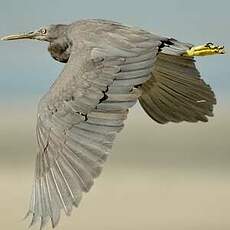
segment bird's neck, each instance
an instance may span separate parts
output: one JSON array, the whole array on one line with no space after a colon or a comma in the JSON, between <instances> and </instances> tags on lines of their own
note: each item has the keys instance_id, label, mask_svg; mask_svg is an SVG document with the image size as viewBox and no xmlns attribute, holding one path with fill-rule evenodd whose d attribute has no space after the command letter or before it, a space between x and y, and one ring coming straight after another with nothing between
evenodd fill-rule
<instances>
[{"instance_id":1,"label":"bird's neck","mask_svg":"<svg viewBox=\"0 0 230 230\"><path fill-rule=\"evenodd\" d=\"M53 58L58 61L61 62L65 63L68 62L69 57L71 52L71 45L68 41L67 39L59 39L54 41L49 44L48 50Z\"/></svg>"}]
</instances>

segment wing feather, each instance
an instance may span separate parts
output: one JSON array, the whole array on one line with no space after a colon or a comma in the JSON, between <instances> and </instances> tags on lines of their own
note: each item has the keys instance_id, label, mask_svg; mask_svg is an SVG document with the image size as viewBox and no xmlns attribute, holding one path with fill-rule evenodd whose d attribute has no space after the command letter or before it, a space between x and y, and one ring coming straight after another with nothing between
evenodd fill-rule
<instances>
[{"instance_id":1,"label":"wing feather","mask_svg":"<svg viewBox=\"0 0 230 230\"><path fill-rule=\"evenodd\" d=\"M167 55L163 53L160 54L157 59L152 72L152 77L146 82L142 86L143 93L139 99L142 106L150 117L160 123L164 124L170 121L175 122L187 121L192 122L202 121L207 122L208 120L206 116L213 116L213 106L216 102L215 96L210 86L203 81L200 77L200 75L194 64L194 60L191 58L176 56L177 52L172 55Z\"/></svg>"},{"instance_id":2,"label":"wing feather","mask_svg":"<svg viewBox=\"0 0 230 230\"><path fill-rule=\"evenodd\" d=\"M35 224L37 220L41 219L41 229L50 218L54 228L59 222L61 210L64 209L66 215L71 215L72 207L79 205L83 192L88 192L94 183L94 179L100 174L104 163L110 153L116 134L122 130L129 108L133 106L141 94L141 90L134 87L149 79L157 53L161 44L161 40L144 31L110 23L90 21L92 30L82 34L82 37L77 34L72 34L73 40L72 52L68 62L48 93L41 100L38 108L37 131L37 140L39 149L36 161L35 181L33 189L29 211L33 215L31 225ZM80 41L75 41L75 37L81 37ZM86 29L91 27L82 25ZM100 27L96 28L99 22Z\"/></svg>"}]
</instances>

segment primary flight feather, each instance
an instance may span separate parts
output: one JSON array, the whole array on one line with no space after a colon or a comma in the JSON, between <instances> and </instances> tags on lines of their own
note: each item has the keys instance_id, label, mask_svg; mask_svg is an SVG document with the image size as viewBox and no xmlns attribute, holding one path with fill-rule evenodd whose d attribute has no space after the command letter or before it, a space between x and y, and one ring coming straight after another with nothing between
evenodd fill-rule
<instances>
[{"instance_id":1,"label":"primary flight feather","mask_svg":"<svg viewBox=\"0 0 230 230\"><path fill-rule=\"evenodd\" d=\"M73 207L78 205L81 200L83 192L88 192L93 184L94 180L101 172L104 163L110 153L116 134L122 130L128 111L138 100L143 108L150 117L159 123L189 121L187 122L207 121L207 116L213 116L213 106L216 102L215 96L209 85L202 80L195 66L193 56L209 55L219 53L224 53L223 47L215 46L211 43L195 47L191 44L180 42L174 39L155 35L143 30L122 25L115 22L103 20L83 20L67 25L52 25L27 34L13 35L2 38L2 40L28 39L35 39L49 42L48 50L55 60L66 63L58 78L39 102L36 131L38 147L34 182L30 205L28 214L32 214L32 225L41 220L41 229L51 219L53 228L59 223L61 209L65 211L66 215L70 215Z\"/></svg>"}]
</instances>

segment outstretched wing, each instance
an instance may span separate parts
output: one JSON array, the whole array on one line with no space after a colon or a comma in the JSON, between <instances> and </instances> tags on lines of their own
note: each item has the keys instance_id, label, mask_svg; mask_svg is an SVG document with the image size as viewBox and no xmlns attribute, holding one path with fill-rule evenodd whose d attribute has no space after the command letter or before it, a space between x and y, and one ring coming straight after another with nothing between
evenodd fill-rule
<instances>
[{"instance_id":1,"label":"outstretched wing","mask_svg":"<svg viewBox=\"0 0 230 230\"><path fill-rule=\"evenodd\" d=\"M100 174L103 165L111 149L115 136L123 127L123 122L126 118L129 108L135 104L140 94L140 89L133 87L146 81L150 76L155 58L161 43L159 39L143 31L133 30L123 27L117 26L117 29L103 35L104 39L103 46L92 46L88 41L81 41L80 45L74 44L70 58L59 77L48 92L39 103L37 122L37 130L38 152L36 162L35 177L29 211L33 215L31 225L35 224L36 220L41 219L41 229L50 219L54 228L59 222L61 208L65 211L66 215L70 215L73 206L78 206L83 192L88 192L93 184L94 178Z\"/></svg>"},{"instance_id":2,"label":"outstretched wing","mask_svg":"<svg viewBox=\"0 0 230 230\"><path fill-rule=\"evenodd\" d=\"M153 119L159 123L164 124L168 122L179 122L183 121L194 122L201 121L205 122L209 119L205 116L213 116L213 106L216 102L215 96L210 86L205 83L200 77L200 75L195 65L193 58L179 56L172 52L171 55L160 53L157 58L152 73L152 77L146 82L142 86L143 93L139 99L141 105L148 115Z\"/></svg>"}]
</instances>

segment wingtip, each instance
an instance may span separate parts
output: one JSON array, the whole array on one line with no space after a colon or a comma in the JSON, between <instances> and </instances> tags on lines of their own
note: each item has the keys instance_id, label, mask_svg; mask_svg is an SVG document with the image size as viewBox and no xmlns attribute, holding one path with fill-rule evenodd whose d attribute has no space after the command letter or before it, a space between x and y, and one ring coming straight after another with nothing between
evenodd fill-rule
<instances>
[{"instance_id":1,"label":"wingtip","mask_svg":"<svg viewBox=\"0 0 230 230\"><path fill-rule=\"evenodd\" d=\"M6 37L7 38L5 35L4 37L0 37L0 41L7 41Z\"/></svg>"},{"instance_id":2,"label":"wingtip","mask_svg":"<svg viewBox=\"0 0 230 230\"><path fill-rule=\"evenodd\" d=\"M30 216L31 212L29 211L27 211L27 212L23 218L20 220L24 221L25 220Z\"/></svg>"},{"instance_id":3,"label":"wingtip","mask_svg":"<svg viewBox=\"0 0 230 230\"><path fill-rule=\"evenodd\" d=\"M38 220L38 216L36 214L29 212L32 214L32 218L31 222L28 227L29 230L32 226L36 224Z\"/></svg>"}]
</instances>

